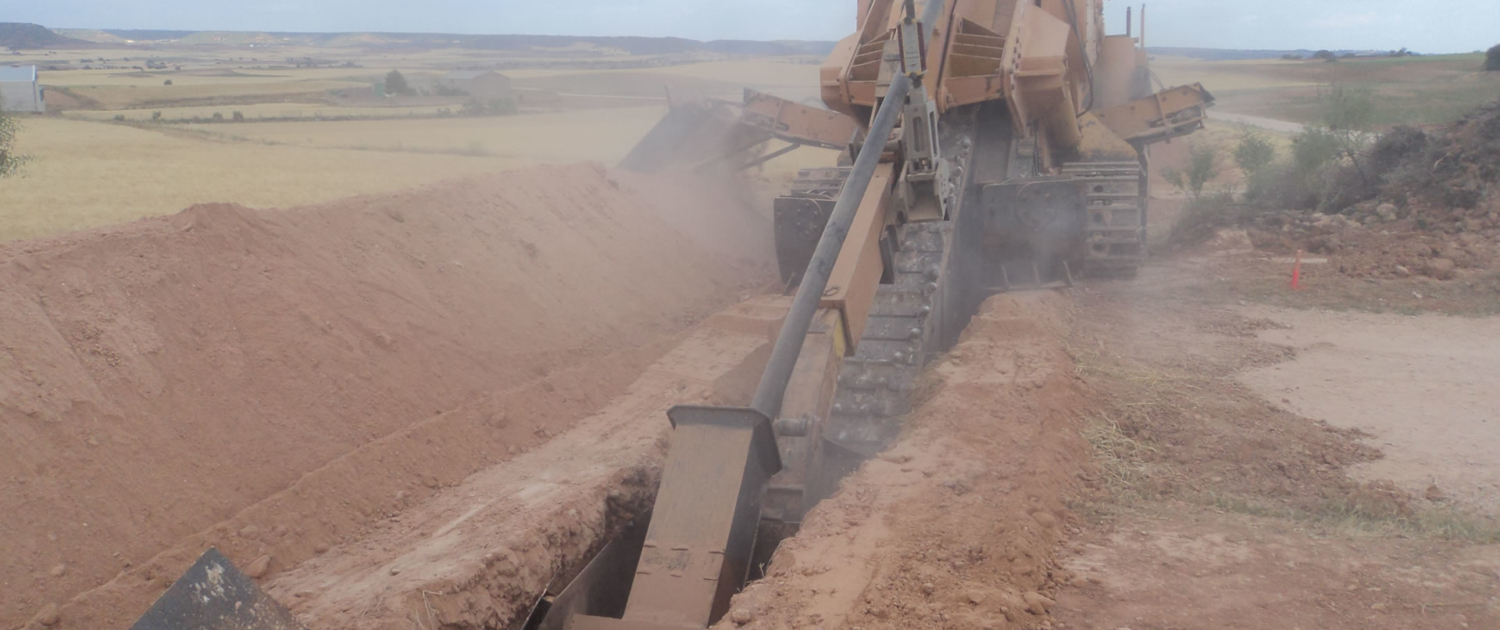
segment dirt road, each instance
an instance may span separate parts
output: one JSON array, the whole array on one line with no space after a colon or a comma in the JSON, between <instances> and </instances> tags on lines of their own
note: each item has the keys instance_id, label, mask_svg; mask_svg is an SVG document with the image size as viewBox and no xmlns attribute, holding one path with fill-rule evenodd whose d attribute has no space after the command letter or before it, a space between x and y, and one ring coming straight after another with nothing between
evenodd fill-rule
<instances>
[{"instance_id":1,"label":"dirt road","mask_svg":"<svg viewBox=\"0 0 1500 630\"><path fill-rule=\"evenodd\" d=\"M1382 450L1383 458L1356 466L1349 471L1361 480L1391 480L1411 494L1449 500L1500 516L1500 319L1473 319L1430 314L1418 316L1254 308L1246 310L1247 316L1267 318L1280 326L1258 332L1259 340L1296 349L1296 358L1286 363L1246 371L1240 377L1253 391L1301 415L1370 434L1369 442Z\"/></svg>"}]
</instances>

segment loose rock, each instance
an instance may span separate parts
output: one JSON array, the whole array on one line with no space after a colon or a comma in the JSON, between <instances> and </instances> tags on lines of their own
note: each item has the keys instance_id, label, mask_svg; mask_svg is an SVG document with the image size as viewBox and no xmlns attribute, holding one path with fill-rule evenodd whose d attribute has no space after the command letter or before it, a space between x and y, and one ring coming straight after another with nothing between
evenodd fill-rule
<instances>
[{"instance_id":1,"label":"loose rock","mask_svg":"<svg viewBox=\"0 0 1500 630\"><path fill-rule=\"evenodd\" d=\"M1036 615L1045 615L1056 602L1036 592L1032 591L1023 594L1022 599L1027 605L1028 610Z\"/></svg>"},{"instance_id":2,"label":"loose rock","mask_svg":"<svg viewBox=\"0 0 1500 630\"><path fill-rule=\"evenodd\" d=\"M738 625L744 625L750 623L754 618L754 612L747 608L738 608L731 612L731 620Z\"/></svg>"},{"instance_id":3,"label":"loose rock","mask_svg":"<svg viewBox=\"0 0 1500 630\"><path fill-rule=\"evenodd\" d=\"M48 603L41 609L36 614L33 619L37 623L43 626L55 626L60 620L60 614L58 606L54 603Z\"/></svg>"},{"instance_id":4,"label":"loose rock","mask_svg":"<svg viewBox=\"0 0 1500 630\"><path fill-rule=\"evenodd\" d=\"M259 557L252 561L244 570L245 575L253 579L257 579L262 577L267 574L272 557L268 554Z\"/></svg>"}]
</instances>

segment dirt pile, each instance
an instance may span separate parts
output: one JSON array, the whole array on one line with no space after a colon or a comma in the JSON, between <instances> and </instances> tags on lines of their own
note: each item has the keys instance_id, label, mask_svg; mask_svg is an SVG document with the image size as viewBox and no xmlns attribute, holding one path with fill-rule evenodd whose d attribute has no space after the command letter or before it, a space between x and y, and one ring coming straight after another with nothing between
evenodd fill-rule
<instances>
[{"instance_id":1,"label":"dirt pile","mask_svg":"<svg viewBox=\"0 0 1500 630\"><path fill-rule=\"evenodd\" d=\"M931 628L988 629L1045 627L1058 587L1071 579L1055 562L1054 548L1074 527L1065 502L1089 484L1088 447L1080 436L1079 416L1087 399L1060 340L1068 302L1055 294L1000 296L986 303L952 353L931 369L925 400L909 420L910 433L892 449L845 480L838 494L816 507L798 535L782 544L769 566L768 575L739 594L721 628Z\"/></svg>"},{"instance_id":2,"label":"dirt pile","mask_svg":"<svg viewBox=\"0 0 1500 630\"><path fill-rule=\"evenodd\" d=\"M15 542L0 553L0 627L17 627L52 604L62 606L62 627L119 627L137 615L205 545L219 544L242 565L267 555L270 574L333 545L442 486L545 440L618 394L691 323L742 297L766 271L757 252L768 229L743 230L760 220L727 197L701 200L742 243L731 252L686 235L649 205L646 197L594 165L540 168L285 211L256 211L230 205L201 205L170 217L0 248L0 432L12 455L0 460L0 536ZM86 592L110 581L122 595L93 600Z\"/></svg>"},{"instance_id":3,"label":"dirt pile","mask_svg":"<svg viewBox=\"0 0 1500 630\"><path fill-rule=\"evenodd\" d=\"M1445 281L1500 268L1500 103L1479 110L1443 129L1431 132L1401 126L1382 136L1364 157L1363 168L1369 172L1366 187L1374 186L1367 199L1335 215L1277 212L1260 215L1253 220L1252 238L1258 247L1273 250L1306 249L1315 253L1336 256L1341 272L1362 277L1401 277L1421 275Z\"/></svg>"},{"instance_id":4,"label":"dirt pile","mask_svg":"<svg viewBox=\"0 0 1500 630\"><path fill-rule=\"evenodd\" d=\"M1290 254L1299 249L1318 255L1327 255L1341 273L1352 277L1393 278L1424 276L1439 280L1450 280L1483 275L1500 267L1500 222L1481 224L1496 226L1451 232L1428 229L1417 220L1395 218L1395 207L1385 203L1384 211L1390 219L1376 218L1362 221L1348 216L1283 212L1262 214L1254 219L1247 232L1255 248L1273 253Z\"/></svg>"}]
</instances>

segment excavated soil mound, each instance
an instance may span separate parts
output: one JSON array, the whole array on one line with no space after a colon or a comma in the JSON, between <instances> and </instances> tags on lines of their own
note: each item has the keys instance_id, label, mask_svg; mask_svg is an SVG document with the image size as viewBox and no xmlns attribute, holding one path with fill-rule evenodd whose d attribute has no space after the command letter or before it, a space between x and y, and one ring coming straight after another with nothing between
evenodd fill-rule
<instances>
[{"instance_id":1,"label":"excavated soil mound","mask_svg":"<svg viewBox=\"0 0 1500 630\"><path fill-rule=\"evenodd\" d=\"M1056 545L1074 528L1065 501L1082 493L1090 479L1088 444L1080 437L1080 416L1088 399L1062 343L1062 322L1067 315L1067 300L1049 292L1000 296L987 301L951 354L929 370L928 398L909 419L909 433L889 451L844 481L839 493L813 509L798 535L784 542L773 557L766 578L746 587L718 628L775 629L810 628L944 628L963 629L1046 628L1057 588L1070 580L1055 558Z\"/></svg>"},{"instance_id":2,"label":"excavated soil mound","mask_svg":"<svg viewBox=\"0 0 1500 630\"><path fill-rule=\"evenodd\" d=\"M218 544L254 573L270 574L323 550L441 487L544 440L617 395L691 323L740 298L764 273L766 227L732 198L701 197L705 214L685 218L679 208L664 219L638 185L621 184L596 165L540 168L291 210L261 211L230 205L199 205L175 215L92 232L0 246L0 436L8 451L0 465L0 628L45 621L64 627L124 627L205 545ZM112 580L112 595L95 602L88 592ZM737 234L711 243L697 237L718 231Z\"/></svg>"}]
</instances>

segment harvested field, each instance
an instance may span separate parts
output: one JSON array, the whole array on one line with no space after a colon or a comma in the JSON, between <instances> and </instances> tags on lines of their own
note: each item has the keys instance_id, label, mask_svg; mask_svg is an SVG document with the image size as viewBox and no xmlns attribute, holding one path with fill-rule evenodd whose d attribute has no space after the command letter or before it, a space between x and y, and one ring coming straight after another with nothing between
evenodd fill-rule
<instances>
[{"instance_id":1,"label":"harvested field","mask_svg":"<svg viewBox=\"0 0 1500 630\"><path fill-rule=\"evenodd\" d=\"M480 118L463 118L381 121L271 122L249 125L193 124L185 127L222 137L312 147L398 151L423 151L464 152L477 156L498 156L530 162L548 162L594 160L614 164L666 113L664 105L649 106L614 109L606 116L589 111Z\"/></svg>"},{"instance_id":2,"label":"harvested field","mask_svg":"<svg viewBox=\"0 0 1500 630\"><path fill-rule=\"evenodd\" d=\"M369 528L394 510L551 437L617 396L692 323L745 296L766 273L763 220L728 196L701 196L666 182L621 182L594 165L540 168L291 210L257 211L229 205L197 206L172 216L46 240L19 242L0 248L0 429L16 455L0 463L0 504L10 506L0 537L31 542L0 554L0 626L16 628L48 605L62 606L60 628L121 627L140 612L204 546L221 545L244 567L265 556L263 571L275 572ZM697 200L658 211L649 202L659 188Z\"/></svg>"},{"instance_id":3,"label":"harvested field","mask_svg":"<svg viewBox=\"0 0 1500 630\"><path fill-rule=\"evenodd\" d=\"M227 201L253 208L289 207L328 202L353 195L390 192L453 178L491 172L536 163L506 158L267 146L259 143L229 144L168 135L142 129L83 120L40 118L26 120L17 147L37 159L26 167L25 177L0 180L0 198L5 198L5 211L0 213L0 241L42 237L172 213L194 204Z\"/></svg>"}]
</instances>

